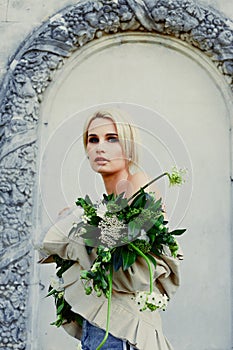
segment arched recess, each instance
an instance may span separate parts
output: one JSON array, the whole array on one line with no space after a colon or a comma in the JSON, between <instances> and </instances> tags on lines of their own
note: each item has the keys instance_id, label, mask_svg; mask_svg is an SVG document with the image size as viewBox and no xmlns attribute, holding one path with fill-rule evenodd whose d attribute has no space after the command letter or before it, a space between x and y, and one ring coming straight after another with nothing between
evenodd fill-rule
<instances>
[{"instance_id":1,"label":"arched recess","mask_svg":"<svg viewBox=\"0 0 233 350\"><path fill-rule=\"evenodd\" d=\"M33 257L31 239L33 233L34 213L33 199L35 194L35 175L37 171L37 162L36 162L40 105L43 101L43 94L47 87L54 78L56 73L76 50L90 42L119 33L134 32L158 34L175 38L199 49L201 53L214 63L219 71L224 76L229 87L233 90L233 37L232 22L219 13L209 8L204 7L193 0L182 1L178 0L171 1L163 0L153 1L121 0L117 1L105 0L101 1L83 1L69 7L52 17L38 29L22 44L11 63L1 89L0 140L1 151L0 196L1 203L0 216L1 244L0 250L1 256L0 268L1 278L1 301L0 312L2 320L2 331L0 335L0 347L7 349L15 346L19 349L26 349L30 341L29 328L30 316L29 293L33 270Z\"/></svg>"}]
</instances>

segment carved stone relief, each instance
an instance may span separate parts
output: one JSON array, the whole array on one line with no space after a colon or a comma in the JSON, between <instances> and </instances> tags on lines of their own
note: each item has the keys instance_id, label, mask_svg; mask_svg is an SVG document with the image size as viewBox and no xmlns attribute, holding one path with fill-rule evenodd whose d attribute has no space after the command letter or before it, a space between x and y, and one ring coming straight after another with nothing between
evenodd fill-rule
<instances>
[{"instance_id":1,"label":"carved stone relief","mask_svg":"<svg viewBox=\"0 0 233 350\"><path fill-rule=\"evenodd\" d=\"M212 60L233 90L233 29L232 22L221 14L199 4L193 0L111 0L89 1L85 0L65 9L51 18L36 31L22 44L10 66L1 89L0 128L0 228L1 235L0 250L1 257L0 266L1 285L0 290L0 319L2 327L0 334L0 349L26 349L28 341L27 335L29 308L27 303L29 295L30 276L32 263L32 252L31 238L33 234L33 200L35 185L38 123L40 114L39 108L43 98L43 93L52 80L57 70L61 68L72 53L91 41L120 32L148 32L162 35L181 40L198 49Z\"/></svg>"}]
</instances>

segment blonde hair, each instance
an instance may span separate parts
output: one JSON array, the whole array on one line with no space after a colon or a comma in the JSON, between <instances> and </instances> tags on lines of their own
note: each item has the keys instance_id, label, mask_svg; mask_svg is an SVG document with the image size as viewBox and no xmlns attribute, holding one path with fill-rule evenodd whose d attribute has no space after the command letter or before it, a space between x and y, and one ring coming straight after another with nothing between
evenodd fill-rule
<instances>
[{"instance_id":1,"label":"blonde hair","mask_svg":"<svg viewBox=\"0 0 233 350\"><path fill-rule=\"evenodd\" d=\"M135 127L130 123L129 118L125 111L120 110L111 108L107 110L100 110L91 115L86 121L84 126L83 137L83 142L85 150L86 150L88 138L88 130L90 125L92 121L98 118L107 119L111 120L114 124L117 130L119 141L122 147L123 151L125 155L128 160L129 169L138 165L138 153L137 144L139 141L139 136L137 131Z\"/></svg>"}]
</instances>

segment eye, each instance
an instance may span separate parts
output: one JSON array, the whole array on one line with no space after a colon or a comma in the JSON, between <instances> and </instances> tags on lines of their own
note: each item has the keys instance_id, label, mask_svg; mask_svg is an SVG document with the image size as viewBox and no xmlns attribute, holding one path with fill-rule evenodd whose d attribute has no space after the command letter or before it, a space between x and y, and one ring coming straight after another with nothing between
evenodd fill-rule
<instances>
[{"instance_id":1,"label":"eye","mask_svg":"<svg viewBox=\"0 0 233 350\"><path fill-rule=\"evenodd\" d=\"M118 142L119 140L117 136L109 136L108 138L108 142L115 143L113 142Z\"/></svg>"},{"instance_id":2,"label":"eye","mask_svg":"<svg viewBox=\"0 0 233 350\"><path fill-rule=\"evenodd\" d=\"M98 137L90 137L88 140L89 143L98 143L99 141Z\"/></svg>"}]
</instances>

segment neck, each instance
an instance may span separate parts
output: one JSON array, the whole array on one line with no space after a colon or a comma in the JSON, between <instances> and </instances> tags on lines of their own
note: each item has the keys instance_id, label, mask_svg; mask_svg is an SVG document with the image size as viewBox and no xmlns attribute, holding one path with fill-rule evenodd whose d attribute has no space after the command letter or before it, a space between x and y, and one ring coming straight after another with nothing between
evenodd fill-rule
<instances>
[{"instance_id":1,"label":"neck","mask_svg":"<svg viewBox=\"0 0 233 350\"><path fill-rule=\"evenodd\" d=\"M124 192L124 188L119 184L122 182L127 181L128 178L130 174L128 170L126 169L123 170L113 174L103 174L102 176L106 190L107 194L111 194L112 193L117 194L115 195L122 193L120 192Z\"/></svg>"}]
</instances>

